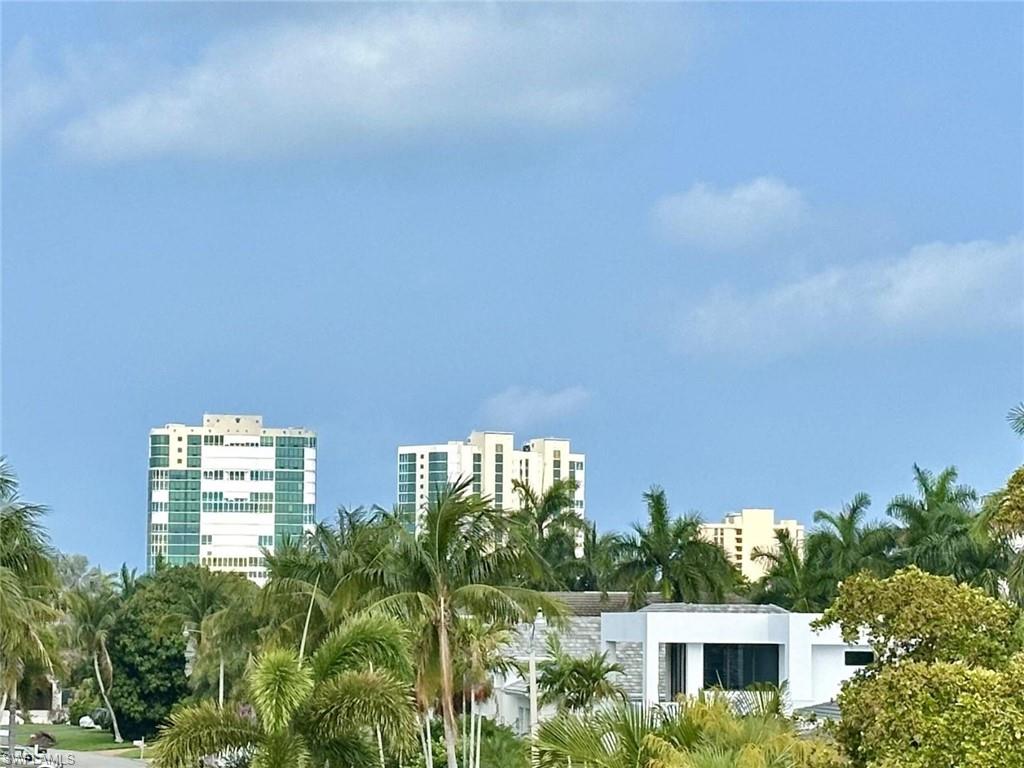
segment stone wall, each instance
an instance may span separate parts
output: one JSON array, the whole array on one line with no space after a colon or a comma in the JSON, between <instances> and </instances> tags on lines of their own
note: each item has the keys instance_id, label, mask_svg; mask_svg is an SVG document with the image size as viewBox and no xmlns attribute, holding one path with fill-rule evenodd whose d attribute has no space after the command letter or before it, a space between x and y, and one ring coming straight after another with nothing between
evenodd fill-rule
<instances>
[{"instance_id":1,"label":"stone wall","mask_svg":"<svg viewBox=\"0 0 1024 768\"><path fill-rule=\"evenodd\" d=\"M540 659L546 656L547 638L549 633L557 635L564 651L577 658L602 651L600 640L601 620L599 616L569 617L567 626L560 630L551 628L540 622L534 631L530 625L521 625L509 650L511 656L525 660L530 654L531 633L533 635L533 647L536 657ZM640 699L642 695L642 643L616 643L614 660L625 670L618 680L631 699ZM666 665L663 658L661 687L667 692L668 684ZM666 653L663 648L660 655Z\"/></svg>"}]
</instances>

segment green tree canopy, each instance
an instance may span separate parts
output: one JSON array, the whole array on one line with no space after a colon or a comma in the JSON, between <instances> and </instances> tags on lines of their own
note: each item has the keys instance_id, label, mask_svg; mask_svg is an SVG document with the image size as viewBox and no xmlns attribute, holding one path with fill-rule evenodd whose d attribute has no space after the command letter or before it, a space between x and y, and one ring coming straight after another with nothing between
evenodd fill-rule
<instances>
[{"instance_id":1,"label":"green tree canopy","mask_svg":"<svg viewBox=\"0 0 1024 768\"><path fill-rule=\"evenodd\" d=\"M119 723L125 739L135 739L155 733L157 727L169 714L173 706L189 695L190 691L185 672L185 640L180 623L169 621L167 617L184 614L187 608L182 596L197 591L204 570L195 565L165 568L141 578L133 595L123 603L107 635L107 648L111 660L113 684L109 693L111 705L120 717Z\"/></svg>"},{"instance_id":2,"label":"green tree canopy","mask_svg":"<svg viewBox=\"0 0 1024 768\"><path fill-rule=\"evenodd\" d=\"M939 766L955 766L959 768L988 768L1024 765L1024 656L1017 655L1005 669L995 670L954 662L925 663L917 661L885 666L875 674L868 675L845 687L838 699L843 717L837 727L837 737L857 766L883 766L887 768L931 768Z\"/></svg>"},{"instance_id":3,"label":"green tree canopy","mask_svg":"<svg viewBox=\"0 0 1024 768\"><path fill-rule=\"evenodd\" d=\"M884 580L866 573L857 574L844 582L835 601L815 624L820 627L838 625L846 642L855 642L863 632L875 653L877 662L884 664L898 661L955 662L992 667L1002 666L1017 647L1015 628L1020 612L1008 603L988 596L976 588L956 583L952 578L933 575L911 566Z\"/></svg>"}]
</instances>

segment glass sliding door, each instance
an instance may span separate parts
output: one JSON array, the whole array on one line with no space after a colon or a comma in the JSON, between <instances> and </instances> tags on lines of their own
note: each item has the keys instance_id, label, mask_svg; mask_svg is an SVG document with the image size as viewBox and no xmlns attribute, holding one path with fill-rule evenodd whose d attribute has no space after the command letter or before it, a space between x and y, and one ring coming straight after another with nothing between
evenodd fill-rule
<instances>
[{"instance_id":1,"label":"glass sliding door","mask_svg":"<svg viewBox=\"0 0 1024 768\"><path fill-rule=\"evenodd\" d=\"M779 646L774 644L705 644L704 649L704 687L720 687L726 690L741 690L755 683L779 683Z\"/></svg>"}]
</instances>

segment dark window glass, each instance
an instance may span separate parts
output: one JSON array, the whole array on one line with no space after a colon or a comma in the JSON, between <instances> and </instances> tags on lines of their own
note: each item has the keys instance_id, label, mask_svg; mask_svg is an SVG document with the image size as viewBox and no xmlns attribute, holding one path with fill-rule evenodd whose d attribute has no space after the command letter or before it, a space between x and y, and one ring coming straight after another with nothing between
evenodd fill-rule
<instances>
[{"instance_id":1,"label":"dark window glass","mask_svg":"<svg viewBox=\"0 0 1024 768\"><path fill-rule=\"evenodd\" d=\"M668 644L669 677L670 697L673 701L678 696L685 693L685 676L686 672L685 657L685 652L686 648L685 644Z\"/></svg>"},{"instance_id":2,"label":"dark window glass","mask_svg":"<svg viewBox=\"0 0 1024 768\"><path fill-rule=\"evenodd\" d=\"M779 649L778 645L754 644L705 644L704 649L704 687L719 687L729 690L741 690L755 683L779 683Z\"/></svg>"},{"instance_id":3,"label":"dark window glass","mask_svg":"<svg viewBox=\"0 0 1024 768\"><path fill-rule=\"evenodd\" d=\"M872 651L845 651L845 666L864 666L870 664L874 661L874 655Z\"/></svg>"}]
</instances>

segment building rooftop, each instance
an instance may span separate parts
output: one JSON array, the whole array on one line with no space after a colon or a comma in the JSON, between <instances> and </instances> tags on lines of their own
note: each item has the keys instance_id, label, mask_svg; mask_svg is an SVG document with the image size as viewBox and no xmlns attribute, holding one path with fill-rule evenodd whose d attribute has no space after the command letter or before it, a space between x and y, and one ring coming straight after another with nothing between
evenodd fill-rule
<instances>
[{"instance_id":1,"label":"building rooftop","mask_svg":"<svg viewBox=\"0 0 1024 768\"><path fill-rule=\"evenodd\" d=\"M733 603L729 604L714 604L672 603L662 602L648 605L640 610L644 612L709 613L760 614L789 614L787 610L775 605L761 605Z\"/></svg>"},{"instance_id":2,"label":"building rooftop","mask_svg":"<svg viewBox=\"0 0 1024 768\"><path fill-rule=\"evenodd\" d=\"M637 609L632 608L630 604L632 594L628 592L609 592L605 593L594 591L592 592L550 592L544 593L549 597L559 600L566 605L570 613L575 616L599 616L603 613L611 613L630 612ZM664 598L658 593L646 593L645 600L646 605L663 602Z\"/></svg>"}]
</instances>

